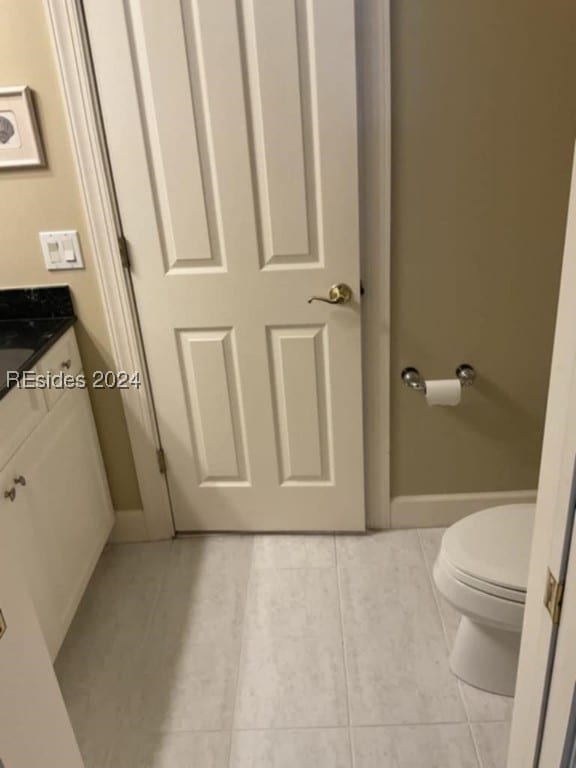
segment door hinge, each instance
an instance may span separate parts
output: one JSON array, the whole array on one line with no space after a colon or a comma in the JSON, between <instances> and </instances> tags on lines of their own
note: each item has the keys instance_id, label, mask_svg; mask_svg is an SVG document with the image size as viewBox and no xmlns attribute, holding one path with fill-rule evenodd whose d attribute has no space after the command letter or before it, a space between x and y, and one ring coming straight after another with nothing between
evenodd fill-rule
<instances>
[{"instance_id":1,"label":"door hinge","mask_svg":"<svg viewBox=\"0 0 576 768\"><path fill-rule=\"evenodd\" d=\"M126 269L130 269L130 259L128 243L124 235L120 234L118 237L118 244L120 255L121 262L122 266Z\"/></svg>"},{"instance_id":2,"label":"door hinge","mask_svg":"<svg viewBox=\"0 0 576 768\"><path fill-rule=\"evenodd\" d=\"M544 602L546 608L551 617L553 624L558 625L560 621L564 584L556 579L552 572L548 568L546 580L546 588Z\"/></svg>"},{"instance_id":3,"label":"door hinge","mask_svg":"<svg viewBox=\"0 0 576 768\"><path fill-rule=\"evenodd\" d=\"M165 453L163 448L159 448L157 451L157 459L160 473L165 475L167 470Z\"/></svg>"}]
</instances>

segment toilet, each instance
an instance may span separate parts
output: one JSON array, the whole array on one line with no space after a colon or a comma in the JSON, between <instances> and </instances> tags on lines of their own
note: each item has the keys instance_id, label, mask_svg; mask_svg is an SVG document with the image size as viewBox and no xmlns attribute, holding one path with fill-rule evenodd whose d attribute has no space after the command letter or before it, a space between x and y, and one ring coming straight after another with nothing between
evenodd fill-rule
<instances>
[{"instance_id":1,"label":"toilet","mask_svg":"<svg viewBox=\"0 0 576 768\"><path fill-rule=\"evenodd\" d=\"M434 580L440 593L462 616L450 658L450 665L453 673L467 683L484 690L508 696L514 695L527 584L535 504L514 504L484 509L459 521L445 531L434 567Z\"/></svg>"}]
</instances>

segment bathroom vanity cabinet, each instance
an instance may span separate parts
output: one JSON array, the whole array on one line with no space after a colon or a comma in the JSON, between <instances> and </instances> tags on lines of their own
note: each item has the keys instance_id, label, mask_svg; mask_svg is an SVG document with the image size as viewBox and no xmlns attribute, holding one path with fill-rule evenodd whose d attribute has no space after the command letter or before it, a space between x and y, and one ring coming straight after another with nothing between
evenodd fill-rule
<instances>
[{"instance_id":1,"label":"bathroom vanity cabinet","mask_svg":"<svg viewBox=\"0 0 576 768\"><path fill-rule=\"evenodd\" d=\"M55 658L113 524L113 512L87 389L30 389L12 388L0 401L0 550L8 546L15 552L30 593L51 657ZM35 363L35 370L41 374L63 372L75 376L83 371L73 329L71 328Z\"/></svg>"}]
</instances>

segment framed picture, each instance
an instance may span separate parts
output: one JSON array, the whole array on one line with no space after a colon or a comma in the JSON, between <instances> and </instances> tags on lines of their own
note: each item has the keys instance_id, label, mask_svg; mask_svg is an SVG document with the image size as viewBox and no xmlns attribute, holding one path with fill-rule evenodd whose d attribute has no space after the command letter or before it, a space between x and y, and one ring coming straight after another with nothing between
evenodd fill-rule
<instances>
[{"instance_id":1,"label":"framed picture","mask_svg":"<svg viewBox=\"0 0 576 768\"><path fill-rule=\"evenodd\" d=\"M0 88L0 170L40 166L45 165L45 159L32 97L31 89L26 86Z\"/></svg>"}]
</instances>

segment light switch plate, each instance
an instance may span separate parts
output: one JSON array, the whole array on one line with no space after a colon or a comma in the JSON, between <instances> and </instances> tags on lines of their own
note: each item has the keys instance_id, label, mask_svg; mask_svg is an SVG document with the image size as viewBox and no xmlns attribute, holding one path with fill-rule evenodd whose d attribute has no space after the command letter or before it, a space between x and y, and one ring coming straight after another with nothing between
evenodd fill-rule
<instances>
[{"instance_id":1,"label":"light switch plate","mask_svg":"<svg viewBox=\"0 0 576 768\"><path fill-rule=\"evenodd\" d=\"M40 240L46 268L49 270L57 270L80 269L84 268L84 264L77 231L48 231L39 233Z\"/></svg>"}]
</instances>

